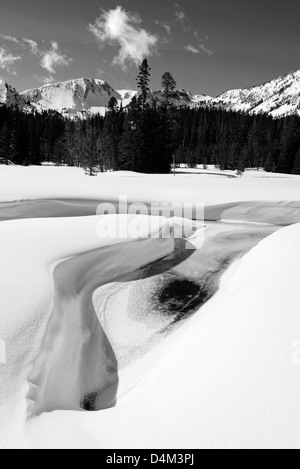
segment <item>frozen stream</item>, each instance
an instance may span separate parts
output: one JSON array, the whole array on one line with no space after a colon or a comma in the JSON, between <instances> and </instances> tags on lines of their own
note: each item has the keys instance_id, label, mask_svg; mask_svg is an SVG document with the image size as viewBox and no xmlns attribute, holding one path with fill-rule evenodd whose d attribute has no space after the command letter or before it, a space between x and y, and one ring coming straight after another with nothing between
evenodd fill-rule
<instances>
[{"instance_id":1,"label":"frozen stream","mask_svg":"<svg viewBox=\"0 0 300 469\"><path fill-rule=\"evenodd\" d=\"M81 403L86 410L101 409L114 405L120 370L142 356L193 314L202 314L199 310L217 291L220 277L233 261L243 256L263 239L282 227L300 221L300 203L243 202L205 208L205 244L198 250L177 253L176 258L164 258L142 268L134 266L134 242L128 246L128 265L120 266L120 275L110 272L110 281L101 282L101 272L104 267L102 254L87 253L80 259L76 257L68 267L71 276L66 278L64 269L61 283L59 270L55 282L60 294L55 300L62 297L63 301L55 305L55 315L62 320L66 311L72 314L88 305L86 321L92 324L93 333L86 352L88 358L92 347L93 359L78 377L76 368L73 374L69 363L61 365L61 357L68 357L66 353L59 350L70 350L70 339L76 356L76 345L69 333L62 337L53 357L41 356L30 379L34 384L41 370L47 370L47 375L43 377L46 392L32 397L37 403L36 413L57 408L76 409L84 395L85 399ZM0 221L29 218L67 217L95 215L99 200L47 200L0 204ZM51 401L51 396L57 396L56 382L66 370L71 373L68 385L61 396L61 405ZM86 386L91 376L101 376L101 380L94 378L94 382L104 390L109 386L109 394L90 394L92 387ZM118 258L118 245L105 252L105 261L109 270L110 258ZM51 346L47 342L58 338L51 333L45 337L47 351ZM61 329L67 331L69 318ZM53 330L57 332L57 321L54 320ZM102 353L105 358L97 362ZM80 381L73 381L75 374ZM101 347L99 336L105 345ZM73 402L69 399L72 394Z\"/></svg>"},{"instance_id":2,"label":"frozen stream","mask_svg":"<svg viewBox=\"0 0 300 469\"><path fill-rule=\"evenodd\" d=\"M97 290L94 295L94 305L100 321L114 350L120 367L123 367L146 352L184 321L199 310L201 306L211 298L217 291L220 277L233 261L241 257L266 237L280 228L271 225L206 222L204 247L191 253L190 257L184 258L176 265L171 261L159 261L147 267L136 274L136 280L125 284L113 283Z\"/></svg>"}]
</instances>

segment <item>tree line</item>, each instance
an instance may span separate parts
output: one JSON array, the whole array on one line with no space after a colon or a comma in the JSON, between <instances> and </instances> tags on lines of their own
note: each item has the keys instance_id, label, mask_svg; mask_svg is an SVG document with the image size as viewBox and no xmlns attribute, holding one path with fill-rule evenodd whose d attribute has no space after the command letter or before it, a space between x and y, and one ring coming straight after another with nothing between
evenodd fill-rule
<instances>
[{"instance_id":1,"label":"tree line","mask_svg":"<svg viewBox=\"0 0 300 469\"><path fill-rule=\"evenodd\" d=\"M176 106L176 81L168 71L163 75L161 97L159 103L150 91L151 69L146 58L140 66L137 81L139 92L127 108L119 107L115 97L110 100L105 117L98 115L76 120L64 118L58 113L51 111L40 113L24 113L16 108L1 105L0 110L0 161L24 165L39 165L43 162L85 167L87 174L94 175L97 171L124 170L148 173L169 173L172 163L183 163L193 168L199 164L206 166L212 164L223 170L235 170L242 172L247 168L263 168L268 171L292 174L300 174L300 118L296 116L275 119L265 114L253 115L203 107Z\"/></svg>"}]
</instances>

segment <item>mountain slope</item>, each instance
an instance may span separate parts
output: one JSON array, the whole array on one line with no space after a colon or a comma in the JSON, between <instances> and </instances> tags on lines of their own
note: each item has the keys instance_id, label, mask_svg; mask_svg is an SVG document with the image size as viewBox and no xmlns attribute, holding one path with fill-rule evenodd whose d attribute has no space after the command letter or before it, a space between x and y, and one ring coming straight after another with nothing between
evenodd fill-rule
<instances>
[{"instance_id":1,"label":"mountain slope","mask_svg":"<svg viewBox=\"0 0 300 469\"><path fill-rule=\"evenodd\" d=\"M138 95L138 91L134 90L117 90L117 91L121 97L121 101L123 106L124 107L128 106L131 102L134 96Z\"/></svg>"},{"instance_id":2,"label":"mountain slope","mask_svg":"<svg viewBox=\"0 0 300 469\"><path fill-rule=\"evenodd\" d=\"M120 94L112 88L109 84L104 81L97 79L80 78L75 80L46 85L40 88L24 91L21 95L35 105L44 109L50 109L69 114L84 113L104 113L111 97L121 100Z\"/></svg>"},{"instance_id":3,"label":"mountain slope","mask_svg":"<svg viewBox=\"0 0 300 469\"><path fill-rule=\"evenodd\" d=\"M174 90L170 95L170 100L174 105L179 107L183 106L187 106L194 107L200 104L204 104L209 102L213 99L208 96L200 94L201 95L195 95L182 89L183 90ZM164 91L160 90L160 91L151 92L152 98L159 104L165 101Z\"/></svg>"},{"instance_id":4,"label":"mountain slope","mask_svg":"<svg viewBox=\"0 0 300 469\"><path fill-rule=\"evenodd\" d=\"M17 106L21 109L23 109L27 106L27 102L26 101L13 87L8 84L3 80L0 80L0 104L5 104L8 106Z\"/></svg>"},{"instance_id":5,"label":"mountain slope","mask_svg":"<svg viewBox=\"0 0 300 469\"><path fill-rule=\"evenodd\" d=\"M99 79L80 78L75 80L47 85L42 87L25 91L20 94L5 82L0 80L0 102L9 105L17 105L22 109L28 111L35 109L39 111L46 110L55 110L67 117L83 117L87 115L99 113L104 115L110 98L114 97L125 107L129 105L135 95L139 95L137 90L115 90L106 82ZM261 85L249 88L232 90L225 92L216 98L212 98L203 94L195 95L184 90L177 90L172 93L171 100L175 106L187 106L192 108L205 106L249 113L266 113L274 117L282 117L290 115L300 115L300 70ZM149 100L155 100L159 105L165 100L163 91L152 91Z\"/></svg>"},{"instance_id":6,"label":"mountain slope","mask_svg":"<svg viewBox=\"0 0 300 469\"><path fill-rule=\"evenodd\" d=\"M252 113L267 113L274 117L281 117L289 115L300 115L300 70L298 71L268 82L262 85L246 89L242 89L232 90L225 93L212 100L212 105L219 106L235 111L240 111Z\"/></svg>"}]
</instances>

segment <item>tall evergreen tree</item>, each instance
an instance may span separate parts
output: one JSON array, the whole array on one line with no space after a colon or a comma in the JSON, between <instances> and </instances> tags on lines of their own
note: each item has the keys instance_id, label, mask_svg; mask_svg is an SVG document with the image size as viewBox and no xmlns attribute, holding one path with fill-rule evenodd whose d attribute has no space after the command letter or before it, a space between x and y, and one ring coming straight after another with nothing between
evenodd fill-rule
<instances>
[{"instance_id":1,"label":"tall evergreen tree","mask_svg":"<svg viewBox=\"0 0 300 469\"><path fill-rule=\"evenodd\" d=\"M97 140L94 127L93 129L91 120L89 119L86 124L86 130L83 137L82 146L82 156L84 168L87 175L92 176L97 176L99 169L98 167L100 159L100 156L98 152Z\"/></svg>"},{"instance_id":2,"label":"tall evergreen tree","mask_svg":"<svg viewBox=\"0 0 300 469\"><path fill-rule=\"evenodd\" d=\"M295 156L294 164L293 167L292 174L300 175L300 145L299 148Z\"/></svg>"},{"instance_id":3,"label":"tall evergreen tree","mask_svg":"<svg viewBox=\"0 0 300 469\"><path fill-rule=\"evenodd\" d=\"M141 90L141 95L142 107L144 110L147 102L147 98L150 91L149 85L150 81L151 72L151 68L148 63L147 59L144 59L142 63L139 67L139 73L137 79L138 88Z\"/></svg>"},{"instance_id":4,"label":"tall evergreen tree","mask_svg":"<svg viewBox=\"0 0 300 469\"><path fill-rule=\"evenodd\" d=\"M171 73L167 72L165 72L162 77L161 83L165 101L166 106L169 107L171 94L173 93L176 88L177 84Z\"/></svg>"},{"instance_id":5,"label":"tall evergreen tree","mask_svg":"<svg viewBox=\"0 0 300 469\"><path fill-rule=\"evenodd\" d=\"M103 167L109 170L117 170L119 165L119 155L120 129L118 125L119 118L123 114L123 110L118 111L118 102L114 97L109 101L108 112L106 113L102 135L102 143L101 147L102 161Z\"/></svg>"},{"instance_id":6,"label":"tall evergreen tree","mask_svg":"<svg viewBox=\"0 0 300 469\"><path fill-rule=\"evenodd\" d=\"M5 122L0 132L0 157L5 164L8 165L9 161L10 146L9 139L9 132L7 122Z\"/></svg>"},{"instance_id":7,"label":"tall evergreen tree","mask_svg":"<svg viewBox=\"0 0 300 469\"><path fill-rule=\"evenodd\" d=\"M141 116L142 112L139 106L137 98L134 97L128 108L124 121L123 134L119 145L120 157L120 169L132 171L142 171L143 161L145 155L143 155L143 136L141 128Z\"/></svg>"}]
</instances>

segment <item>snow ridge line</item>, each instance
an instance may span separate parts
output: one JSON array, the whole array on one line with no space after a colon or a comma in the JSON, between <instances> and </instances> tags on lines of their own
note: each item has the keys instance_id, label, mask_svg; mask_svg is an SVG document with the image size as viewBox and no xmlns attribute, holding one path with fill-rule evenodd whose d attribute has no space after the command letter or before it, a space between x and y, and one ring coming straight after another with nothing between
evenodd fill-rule
<instances>
[{"instance_id":1,"label":"snow ridge line","mask_svg":"<svg viewBox=\"0 0 300 469\"><path fill-rule=\"evenodd\" d=\"M139 269L150 263L170 255L174 250L174 239L141 239L133 242L122 243L89 252L63 262L57 266L54 272L55 293L52 313L43 338L40 351L28 380L30 384L28 411L30 417L57 410L82 410L82 403L88 396L93 396L95 411L115 406L118 386L118 364L111 346L96 315L92 299L95 290L108 283L129 281Z\"/></svg>"}]
</instances>

